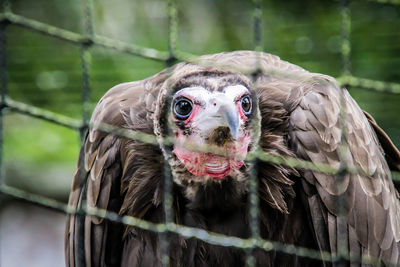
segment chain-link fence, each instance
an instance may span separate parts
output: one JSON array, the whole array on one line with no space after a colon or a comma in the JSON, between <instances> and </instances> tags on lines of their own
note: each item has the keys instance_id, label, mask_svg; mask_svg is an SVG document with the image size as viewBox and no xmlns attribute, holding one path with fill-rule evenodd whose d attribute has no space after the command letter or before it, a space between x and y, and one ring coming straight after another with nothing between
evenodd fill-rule
<instances>
[{"instance_id":1,"label":"chain-link fence","mask_svg":"<svg viewBox=\"0 0 400 267\"><path fill-rule=\"evenodd\" d=\"M165 233L175 233L186 238L195 238L212 244L243 249L247 252L247 266L255 266L255 260L252 255L251 251L256 248L268 251L276 251L329 262L349 261L353 262L379 264L378 259L366 257L359 258L345 250L340 250L334 254L267 240L261 239L258 223L259 212L257 191L258 186L255 173L251 172L249 187L251 237L246 239L214 233L173 223L172 216L171 177L168 164L165 164L164 199L164 206L166 217L165 223L157 224L129 216L121 216L116 213L83 205L76 208L43 196L32 194L7 185L3 181L4 168L2 163L3 159L3 116L6 109L67 127L80 132L81 136L91 127L106 132L147 143L158 145L155 136L119 128L107 124L91 125L89 121L90 117L89 99L90 91L90 76L91 48L97 46L163 62L168 67L178 61L184 61L198 63L195 55L181 51L178 47L178 34L177 7L174 0L167 0L167 11L169 24L168 37L169 51L160 51L95 35L92 14L92 0L81 1L84 9L84 35L59 28L34 20L13 13L9 1L3 1L3 11L0 15L0 57L1 101L0 124L0 169L1 193L16 198L23 199L36 204L61 211L68 214L81 214L94 216L127 225L159 233L162 239L163 265L168 267L169 263L167 237ZM81 54L82 88L82 102L83 110L82 119L78 120L14 100L8 96L7 53L7 29L8 25L15 25L68 42L80 47ZM353 76L350 67L351 41L350 43L351 21L349 6L349 1L343 0L341 4L341 37L340 48L342 59L342 74L337 79L341 86L349 88L354 87L396 94L400 94L400 84L367 79ZM273 155L264 152L260 149L256 149L253 153L249 154L246 160L250 162L256 160L268 162L296 168L312 170L337 176L338 182L345 173L363 173L363 171L343 162L339 169L325 164L317 164L299 159ZM253 50L262 52L262 12L260 0L254 0L253 23ZM400 1L394 0L377 0L373 2L396 5L400 5ZM400 181L399 173L392 173L393 180ZM341 208L343 199L339 198L337 205ZM344 143L343 151L347 150L345 141ZM256 67L255 76L260 71ZM345 130L343 125L342 133L344 137ZM167 139L163 146L172 140ZM339 221L339 226L344 223Z\"/></svg>"}]
</instances>

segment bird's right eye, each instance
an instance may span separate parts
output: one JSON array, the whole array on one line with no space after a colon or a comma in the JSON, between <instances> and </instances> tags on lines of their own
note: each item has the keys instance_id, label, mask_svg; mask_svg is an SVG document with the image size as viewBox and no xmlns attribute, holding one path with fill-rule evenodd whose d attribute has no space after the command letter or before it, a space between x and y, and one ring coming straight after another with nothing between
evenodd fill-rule
<instances>
[{"instance_id":1,"label":"bird's right eye","mask_svg":"<svg viewBox=\"0 0 400 267\"><path fill-rule=\"evenodd\" d=\"M191 115L193 107L193 105L192 101L184 97L178 97L174 102L174 107L173 109L175 117L180 120L185 120Z\"/></svg>"}]
</instances>

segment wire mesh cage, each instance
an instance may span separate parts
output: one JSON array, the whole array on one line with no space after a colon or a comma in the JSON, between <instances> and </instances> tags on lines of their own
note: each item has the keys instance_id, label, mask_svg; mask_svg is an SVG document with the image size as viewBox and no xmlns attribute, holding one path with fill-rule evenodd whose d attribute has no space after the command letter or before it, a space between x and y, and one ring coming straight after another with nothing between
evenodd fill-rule
<instances>
[{"instance_id":1,"label":"wire mesh cage","mask_svg":"<svg viewBox=\"0 0 400 267\"><path fill-rule=\"evenodd\" d=\"M14 13L10 1L3 1L3 11L0 18L1 81L0 152L1 193L12 198L21 199L37 205L57 210L70 215L91 216L161 234L162 266L170 266L168 234L173 233L186 238L194 238L214 245L237 248L245 251L247 256L246 266L256 266L253 250L258 249L296 255L302 257L339 264L358 263L380 265L379 259L365 256L359 257L351 254L343 243L343 249L332 254L325 251L320 251L260 238L259 219L259 199L257 195L258 183L255 170L250 171L249 193L250 237L246 238L225 235L174 223L172 212L172 176L167 159L164 164L164 199L165 223L154 223L130 216L122 216L114 212L92 207L82 203L77 207L68 205L60 201L37 193L35 194L5 183L4 156L4 132L8 129L3 119L10 111L69 128L77 132L82 140L89 128L126 138L164 147L164 157L168 158L165 147L172 143L170 139L158 140L152 135L130 130L118 128L107 124L90 123L90 114L93 106L91 92L96 79L90 76L91 70L96 65L96 48L118 52L140 58L150 59L159 62L160 67L169 67L178 62L188 62L196 64L202 64L193 53L186 52L180 49L178 19L179 4L184 5L173 0L168 0L165 4L165 12L168 22L167 35L167 51L134 44L96 34L92 0L86 0L79 4L82 9L83 33L68 30ZM50 109L38 107L12 98L13 92L9 92L10 77L14 74L9 70L8 31L10 27L24 28L25 31L34 32L56 39L62 43L68 43L73 46L80 59L80 71L81 79L80 96L81 114L79 118L59 114ZM369 90L397 97L400 93L400 84L397 83L359 77L352 72L351 63L352 47L350 2L345 0L335 4L339 14L337 22L339 35L329 43L329 46L339 54L341 67L336 79L341 88ZM348 164L343 159L339 168L324 164L319 164L295 158L273 155L256 148L245 160L251 164L255 162L267 162L303 170L312 170L336 176L338 191L342 186L340 182L347 173L358 173L365 174L363 170ZM269 23L264 21L262 1L254 0L251 7L252 18L248 25L252 27L252 40L249 48L257 52L264 51L263 38L264 27ZM301 51L313 49L308 38L296 38L295 46ZM346 158L346 125L342 124L342 159ZM377 5L398 6L400 2L395 0L370 1ZM258 66L254 66L251 75L256 78L263 70ZM392 178L396 183L400 181L399 173L392 172ZM42 74L53 77L61 74L53 72ZM344 199L338 198L339 211L343 204ZM337 225L339 229L347 222L339 220ZM344 119L345 113L343 106L339 116ZM86 261L80 258L83 267ZM340 230L338 241L346 239L340 237ZM57 86L49 84L43 86ZM260 122L256 120L255 125ZM366 3L356 3L361 5Z\"/></svg>"}]
</instances>

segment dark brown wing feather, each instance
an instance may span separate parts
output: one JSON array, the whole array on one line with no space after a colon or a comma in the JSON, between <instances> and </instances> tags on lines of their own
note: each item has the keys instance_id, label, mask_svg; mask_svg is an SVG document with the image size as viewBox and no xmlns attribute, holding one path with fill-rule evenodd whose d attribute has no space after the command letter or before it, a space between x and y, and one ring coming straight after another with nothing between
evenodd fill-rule
<instances>
[{"instance_id":1,"label":"dark brown wing feather","mask_svg":"<svg viewBox=\"0 0 400 267\"><path fill-rule=\"evenodd\" d=\"M400 225L400 206L396 191L391 180L389 168L373 128L377 133L388 157L395 163L399 153L389 139L369 116L369 122L347 91L344 94L346 135L350 153L347 157L347 161L350 165L363 170L368 176L357 174L346 174L343 181L344 185L340 192L337 187L337 178L330 175L309 171L304 171L303 187L307 197L316 239L321 249L333 252L338 251L338 196L343 193L346 228L347 245L353 255L365 255L396 264L400 263ZM315 82L304 84L296 89L301 91L299 101L290 115L290 133L291 143L296 154L305 159L318 163L325 163L336 167L340 166L341 129L340 124L340 90L330 81L323 77L315 77Z\"/></svg>"},{"instance_id":2,"label":"dark brown wing feather","mask_svg":"<svg viewBox=\"0 0 400 267\"><path fill-rule=\"evenodd\" d=\"M127 194L128 201L132 197L129 185L126 181L130 176L135 161L141 162L135 156L134 142L115 135L91 129L85 138L73 183L69 201L69 205L78 207L82 202L86 202L88 206L113 211L117 213L126 210L123 195ZM79 266L79 262L85 261L86 266L119 266L121 261L124 227L95 217L79 215L72 215L68 217L66 233L66 258L67 266ZM94 111L91 122L95 124L104 123L124 128L133 128L127 125L134 123L136 128L143 132L152 133L152 125L148 123L150 114L147 104L155 102L151 91L146 90L146 81L121 84L111 89L101 100ZM152 147L141 147L151 151L152 155L157 152ZM140 203L140 210L144 212L145 207ZM150 202L153 196L149 196Z\"/></svg>"}]
</instances>

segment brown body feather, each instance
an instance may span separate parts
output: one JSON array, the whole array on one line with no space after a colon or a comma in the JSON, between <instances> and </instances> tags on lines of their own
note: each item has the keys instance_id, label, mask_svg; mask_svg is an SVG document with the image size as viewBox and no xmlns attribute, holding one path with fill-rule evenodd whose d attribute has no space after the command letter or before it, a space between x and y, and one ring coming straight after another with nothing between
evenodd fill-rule
<instances>
[{"instance_id":1,"label":"brown body feather","mask_svg":"<svg viewBox=\"0 0 400 267\"><path fill-rule=\"evenodd\" d=\"M347 162L370 175L346 174L340 191L335 176L304 170L298 170L266 162L258 162L261 237L268 239L330 252L338 252L338 196L343 195L346 244L352 254L367 255L396 264L400 263L400 206L397 192L392 183L389 168L400 170L400 154L387 136L369 115L365 115L346 91L344 95L347 140L350 152ZM105 123L120 127L163 136L166 131L162 114L169 84L185 80L188 76L198 80L210 76L246 76L235 72L239 70L250 73L260 67L264 73L251 82L251 76L246 77L258 95L261 120L260 145L263 151L281 156L291 156L339 167L341 163L339 150L341 142L340 107L340 90L331 77L310 73L275 56L247 51L201 56L202 65L181 63L146 80L122 84L111 89L98 104L92 116L92 123ZM70 205L77 206L84 201L90 206L101 208L155 222L163 222L162 202L163 198L162 153L158 146L147 144L94 130L90 130L81 151L69 201ZM159 266L161 262L158 234L83 215L68 216L66 235L66 260L68 266L79 266L82 261L87 266ZM243 171L241 182L229 176L220 183L195 184L187 194L190 184L174 184L173 190L175 223L245 238L250 236L248 219L247 186L245 172ZM214 246L195 239L187 239L171 234L170 239L171 266L244 266L245 252L237 249ZM255 257L259 266L300 266L321 264L330 265L286 254L256 250ZM177 165L174 174L185 175L185 171Z\"/></svg>"}]
</instances>

